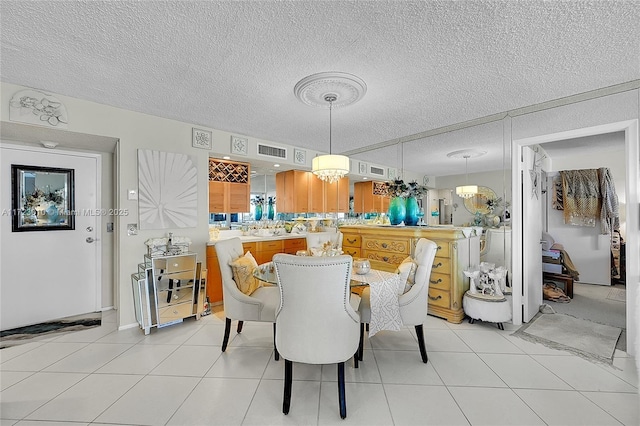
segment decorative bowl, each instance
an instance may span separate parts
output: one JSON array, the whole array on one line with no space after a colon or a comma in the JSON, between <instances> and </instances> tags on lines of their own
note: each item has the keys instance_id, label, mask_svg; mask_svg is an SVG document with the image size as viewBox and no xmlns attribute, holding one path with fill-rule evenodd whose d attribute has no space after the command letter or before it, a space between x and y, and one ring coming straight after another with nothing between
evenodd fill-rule
<instances>
[{"instance_id":1,"label":"decorative bowl","mask_svg":"<svg viewBox=\"0 0 640 426\"><path fill-rule=\"evenodd\" d=\"M354 270L356 274L362 275L366 274L370 271L371 267L370 262L368 259L362 258L354 258L353 261L353 270Z\"/></svg>"}]
</instances>

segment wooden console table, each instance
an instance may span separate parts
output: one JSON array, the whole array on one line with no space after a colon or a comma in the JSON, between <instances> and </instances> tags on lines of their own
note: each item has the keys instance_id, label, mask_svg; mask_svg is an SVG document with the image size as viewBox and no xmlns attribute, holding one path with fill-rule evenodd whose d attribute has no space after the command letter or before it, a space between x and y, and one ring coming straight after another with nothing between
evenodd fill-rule
<instances>
[{"instance_id":1,"label":"wooden console table","mask_svg":"<svg viewBox=\"0 0 640 426\"><path fill-rule=\"evenodd\" d=\"M443 318L452 323L461 323L465 316L462 303L463 295L469 288L469 279L465 277L463 271L471 266L479 264L480 236L476 236L471 228L447 227L404 227L358 225L354 226L343 226L339 228L343 235L343 252L356 257L362 257L388 265L385 269L394 270L407 256L412 255L419 238L426 238L435 242L438 246L430 279L428 306L429 314Z\"/></svg>"}]
</instances>

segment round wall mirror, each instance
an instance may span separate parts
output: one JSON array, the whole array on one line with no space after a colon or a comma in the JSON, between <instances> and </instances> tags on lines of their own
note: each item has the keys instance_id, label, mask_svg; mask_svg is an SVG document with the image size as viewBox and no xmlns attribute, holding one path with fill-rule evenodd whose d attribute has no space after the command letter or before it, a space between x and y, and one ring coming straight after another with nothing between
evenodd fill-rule
<instances>
[{"instance_id":1,"label":"round wall mirror","mask_svg":"<svg viewBox=\"0 0 640 426\"><path fill-rule=\"evenodd\" d=\"M478 212L482 214L488 214L490 211L486 201L491 200L495 200L497 197L495 192L490 188L482 186L478 186L478 194L472 197L464 199L464 203L465 207L470 213L474 214Z\"/></svg>"}]
</instances>

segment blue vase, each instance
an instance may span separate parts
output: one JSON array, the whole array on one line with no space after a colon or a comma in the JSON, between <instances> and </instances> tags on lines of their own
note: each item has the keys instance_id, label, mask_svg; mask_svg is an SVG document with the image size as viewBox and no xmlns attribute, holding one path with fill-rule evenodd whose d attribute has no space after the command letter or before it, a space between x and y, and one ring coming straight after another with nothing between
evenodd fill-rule
<instances>
[{"instance_id":1,"label":"blue vase","mask_svg":"<svg viewBox=\"0 0 640 426\"><path fill-rule=\"evenodd\" d=\"M268 207L267 219L272 220L274 219L274 206L272 202L269 202Z\"/></svg>"},{"instance_id":2,"label":"blue vase","mask_svg":"<svg viewBox=\"0 0 640 426\"><path fill-rule=\"evenodd\" d=\"M406 210L405 199L402 197L393 197L390 202L388 211L388 215L391 225L398 225L402 223L405 219L406 215Z\"/></svg>"},{"instance_id":3,"label":"blue vase","mask_svg":"<svg viewBox=\"0 0 640 426\"><path fill-rule=\"evenodd\" d=\"M419 212L419 206L416 197L411 196L406 199L406 211L405 224L409 226L413 226L417 225L419 218L418 216Z\"/></svg>"},{"instance_id":4,"label":"blue vase","mask_svg":"<svg viewBox=\"0 0 640 426\"><path fill-rule=\"evenodd\" d=\"M254 218L256 221L262 219L262 206L261 204L257 204L255 207L255 211Z\"/></svg>"}]
</instances>

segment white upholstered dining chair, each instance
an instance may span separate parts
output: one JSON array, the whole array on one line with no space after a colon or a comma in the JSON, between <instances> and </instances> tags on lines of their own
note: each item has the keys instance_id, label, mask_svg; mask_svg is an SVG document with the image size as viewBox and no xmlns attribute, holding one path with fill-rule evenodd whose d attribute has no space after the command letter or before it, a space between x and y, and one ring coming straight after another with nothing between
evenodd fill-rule
<instances>
[{"instance_id":1,"label":"white upholstered dining chair","mask_svg":"<svg viewBox=\"0 0 640 426\"><path fill-rule=\"evenodd\" d=\"M342 418L346 418L346 404L344 374L344 362L353 356L356 369L358 365L357 353L359 341L359 315L350 303L351 296L350 287L352 260L351 256L313 257L303 257L277 253L273 258L280 291L280 305L276 312L276 345L280 354L285 359L285 376L283 406L283 414L289 413L292 386L293 362L312 364L338 364L338 387L340 414Z\"/></svg>"},{"instance_id":2,"label":"white upholstered dining chair","mask_svg":"<svg viewBox=\"0 0 640 426\"><path fill-rule=\"evenodd\" d=\"M232 267L229 263L244 255L242 243L239 237L218 241L215 246L222 278L223 298L225 317L225 329L222 346L222 353L227 349L232 320L238 320L237 333L242 332L243 321L256 321L273 323L275 346L275 312L279 302L279 289L275 286L265 286L259 288L248 296L239 290L234 280ZM275 360L280 359L276 346L275 351Z\"/></svg>"},{"instance_id":3,"label":"white upholstered dining chair","mask_svg":"<svg viewBox=\"0 0 640 426\"><path fill-rule=\"evenodd\" d=\"M414 284L409 291L399 296L399 307L403 325L408 326L415 326L421 357L424 363L428 363L428 357L425 345L423 327L427 314L429 283L433 263L437 249L437 243L424 238L418 240L413 258L417 265ZM367 286L362 293L359 308L361 318L360 341L358 352L359 360L363 359L364 324L369 324L371 316L370 295L370 290Z\"/></svg>"},{"instance_id":4,"label":"white upholstered dining chair","mask_svg":"<svg viewBox=\"0 0 640 426\"><path fill-rule=\"evenodd\" d=\"M306 239L307 249L310 253L312 248L322 247L324 243L331 242L333 248L342 249L343 234L339 231L336 232L332 231L325 232L310 232L306 234Z\"/></svg>"}]
</instances>

